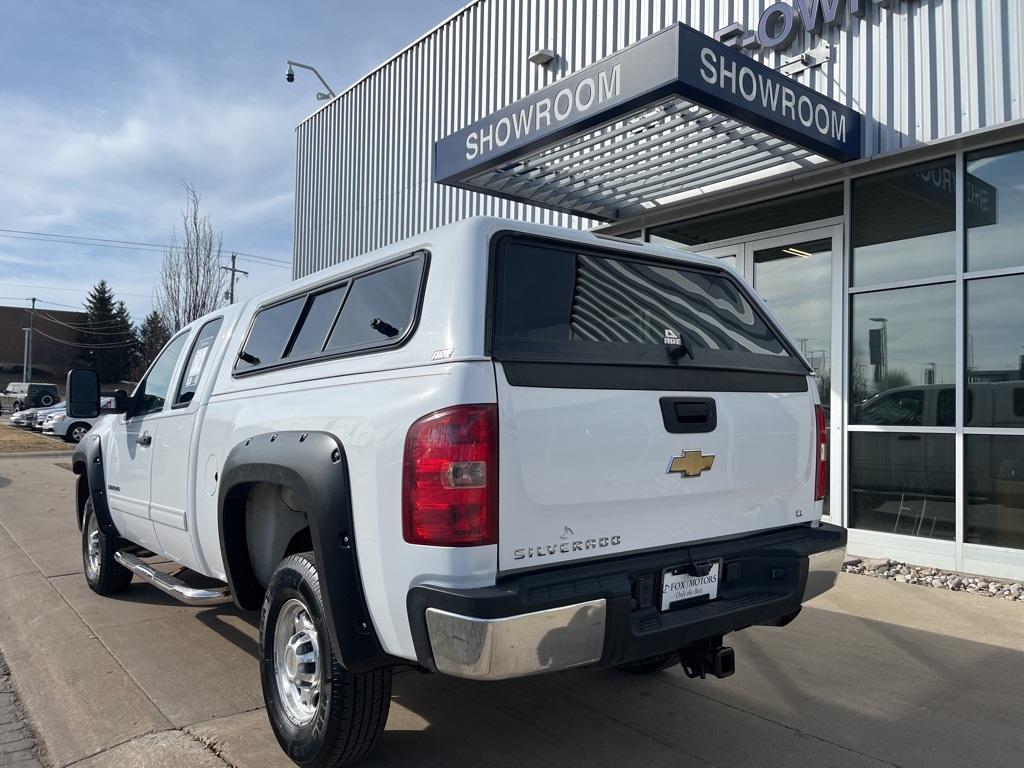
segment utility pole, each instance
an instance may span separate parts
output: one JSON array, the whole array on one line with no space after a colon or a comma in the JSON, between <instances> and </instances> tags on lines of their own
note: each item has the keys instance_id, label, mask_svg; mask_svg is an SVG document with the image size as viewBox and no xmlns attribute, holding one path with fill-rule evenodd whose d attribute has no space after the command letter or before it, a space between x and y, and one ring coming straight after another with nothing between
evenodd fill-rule
<instances>
[{"instance_id":1,"label":"utility pole","mask_svg":"<svg viewBox=\"0 0 1024 768\"><path fill-rule=\"evenodd\" d=\"M25 335L25 341L23 365L23 382L27 383L31 381L32 351L32 343L34 328L34 311L37 299L36 297L31 297L30 322L28 328L23 328Z\"/></svg>"},{"instance_id":2,"label":"utility pole","mask_svg":"<svg viewBox=\"0 0 1024 768\"><path fill-rule=\"evenodd\" d=\"M221 266L220 268L230 272L230 280L227 295L229 304L233 304L235 292L234 291L236 280L236 273L248 276L249 272L236 268L236 252L231 252L231 263L230 267L226 266Z\"/></svg>"}]
</instances>

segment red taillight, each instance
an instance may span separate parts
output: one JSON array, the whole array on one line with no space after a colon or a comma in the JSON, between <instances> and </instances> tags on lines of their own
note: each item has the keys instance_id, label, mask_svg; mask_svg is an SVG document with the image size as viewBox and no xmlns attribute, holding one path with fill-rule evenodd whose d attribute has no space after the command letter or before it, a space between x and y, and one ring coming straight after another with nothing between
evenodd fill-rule
<instances>
[{"instance_id":1,"label":"red taillight","mask_svg":"<svg viewBox=\"0 0 1024 768\"><path fill-rule=\"evenodd\" d=\"M824 409L821 405L815 405L816 425L816 441L815 445L816 465L815 500L823 500L826 494L827 484L827 432L826 417Z\"/></svg>"},{"instance_id":2,"label":"red taillight","mask_svg":"<svg viewBox=\"0 0 1024 768\"><path fill-rule=\"evenodd\" d=\"M497 543L497 408L492 404L458 406L431 413L415 422L406 436L403 472L403 538L410 543L440 546L471 546Z\"/></svg>"}]
</instances>

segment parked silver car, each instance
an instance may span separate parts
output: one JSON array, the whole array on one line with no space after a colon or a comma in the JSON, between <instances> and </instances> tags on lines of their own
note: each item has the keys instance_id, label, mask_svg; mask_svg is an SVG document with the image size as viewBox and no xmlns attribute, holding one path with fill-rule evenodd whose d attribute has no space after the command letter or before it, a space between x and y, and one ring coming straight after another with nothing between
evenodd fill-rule
<instances>
[{"instance_id":1,"label":"parked silver car","mask_svg":"<svg viewBox=\"0 0 1024 768\"><path fill-rule=\"evenodd\" d=\"M46 419L37 422L37 426L43 434L52 435L63 438L66 442L79 443L99 418L72 418L67 415L66 409L62 407L49 415ZM114 408L114 397L101 398L101 408Z\"/></svg>"},{"instance_id":2,"label":"parked silver car","mask_svg":"<svg viewBox=\"0 0 1024 768\"><path fill-rule=\"evenodd\" d=\"M17 411L10 416L9 423L13 426L32 428L38 423L40 423L52 414L65 409L65 402L61 401L55 405L47 408L33 408Z\"/></svg>"}]
</instances>

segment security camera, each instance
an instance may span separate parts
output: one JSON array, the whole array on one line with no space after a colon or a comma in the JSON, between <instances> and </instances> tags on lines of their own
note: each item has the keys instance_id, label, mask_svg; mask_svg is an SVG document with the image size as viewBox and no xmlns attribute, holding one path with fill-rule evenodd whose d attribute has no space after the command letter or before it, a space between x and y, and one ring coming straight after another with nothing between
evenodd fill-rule
<instances>
[{"instance_id":1,"label":"security camera","mask_svg":"<svg viewBox=\"0 0 1024 768\"><path fill-rule=\"evenodd\" d=\"M292 66L289 66L286 75L286 81L290 83L294 82L295 76Z\"/></svg>"}]
</instances>

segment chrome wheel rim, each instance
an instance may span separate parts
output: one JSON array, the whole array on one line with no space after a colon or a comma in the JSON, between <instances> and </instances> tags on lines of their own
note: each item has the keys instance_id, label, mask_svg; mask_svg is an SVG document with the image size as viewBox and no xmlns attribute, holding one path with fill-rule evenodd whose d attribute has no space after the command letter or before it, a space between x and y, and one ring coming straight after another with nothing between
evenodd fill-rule
<instances>
[{"instance_id":1,"label":"chrome wheel rim","mask_svg":"<svg viewBox=\"0 0 1024 768\"><path fill-rule=\"evenodd\" d=\"M287 716L295 725L304 725L310 722L316 714L319 705L321 681L319 637L308 609L301 600L293 598L288 600L282 607L277 620L274 635L274 668L280 700Z\"/></svg>"},{"instance_id":2,"label":"chrome wheel rim","mask_svg":"<svg viewBox=\"0 0 1024 768\"><path fill-rule=\"evenodd\" d=\"M79 443L86 433L88 431L82 427L75 427L72 431L72 438L75 443Z\"/></svg>"},{"instance_id":3,"label":"chrome wheel rim","mask_svg":"<svg viewBox=\"0 0 1024 768\"><path fill-rule=\"evenodd\" d=\"M98 575L100 568L100 533L95 514L89 516L86 531L86 551L85 566L87 574L91 579L95 579Z\"/></svg>"}]
</instances>

